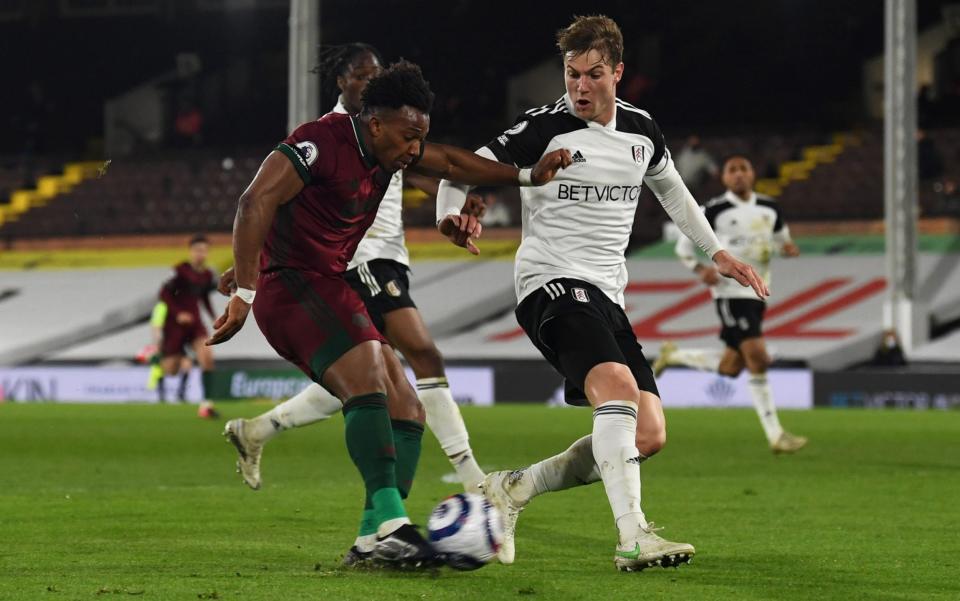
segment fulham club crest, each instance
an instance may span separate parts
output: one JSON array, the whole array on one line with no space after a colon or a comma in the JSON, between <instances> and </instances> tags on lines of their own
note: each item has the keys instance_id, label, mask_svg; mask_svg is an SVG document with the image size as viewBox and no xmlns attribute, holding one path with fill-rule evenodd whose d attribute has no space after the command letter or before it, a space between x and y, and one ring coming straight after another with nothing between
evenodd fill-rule
<instances>
[{"instance_id":1,"label":"fulham club crest","mask_svg":"<svg viewBox=\"0 0 960 601\"><path fill-rule=\"evenodd\" d=\"M575 300L582 303L589 303L589 298L586 290L582 288L572 288L571 292Z\"/></svg>"},{"instance_id":2,"label":"fulham club crest","mask_svg":"<svg viewBox=\"0 0 960 601\"><path fill-rule=\"evenodd\" d=\"M642 165L644 163L645 155L645 147L641 145L633 145L632 148L632 152L633 158L638 165Z\"/></svg>"}]
</instances>

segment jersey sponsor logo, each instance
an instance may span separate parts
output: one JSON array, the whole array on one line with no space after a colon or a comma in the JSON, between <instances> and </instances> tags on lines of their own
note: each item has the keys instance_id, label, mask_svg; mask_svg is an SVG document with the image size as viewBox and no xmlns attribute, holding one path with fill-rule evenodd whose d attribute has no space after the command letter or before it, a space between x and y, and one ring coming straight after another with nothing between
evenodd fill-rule
<instances>
[{"instance_id":1,"label":"jersey sponsor logo","mask_svg":"<svg viewBox=\"0 0 960 601\"><path fill-rule=\"evenodd\" d=\"M645 147L641 145L633 145L632 148L632 154L633 158L637 164L641 165L644 163L645 155Z\"/></svg>"},{"instance_id":2,"label":"jersey sponsor logo","mask_svg":"<svg viewBox=\"0 0 960 601\"><path fill-rule=\"evenodd\" d=\"M620 201L631 202L638 200L641 192L641 186L637 185L631 186L604 186L582 185L558 184L558 200L568 200L588 202L616 202Z\"/></svg>"},{"instance_id":3,"label":"jersey sponsor logo","mask_svg":"<svg viewBox=\"0 0 960 601\"><path fill-rule=\"evenodd\" d=\"M399 297L401 294L401 290L396 280L391 280L385 285L385 289L388 295L394 297Z\"/></svg>"},{"instance_id":4,"label":"jersey sponsor logo","mask_svg":"<svg viewBox=\"0 0 960 601\"><path fill-rule=\"evenodd\" d=\"M572 156L572 161L575 163L584 163L586 162L586 158L584 156L581 151L577 150Z\"/></svg>"},{"instance_id":5,"label":"jersey sponsor logo","mask_svg":"<svg viewBox=\"0 0 960 601\"><path fill-rule=\"evenodd\" d=\"M298 152L307 166L312 166L316 161L318 157L318 151L317 146L312 142L307 141L294 144Z\"/></svg>"},{"instance_id":6,"label":"jersey sponsor logo","mask_svg":"<svg viewBox=\"0 0 960 601\"><path fill-rule=\"evenodd\" d=\"M572 288L571 293L574 299L579 302L584 303L589 303L589 297L586 290L582 288Z\"/></svg>"},{"instance_id":7,"label":"jersey sponsor logo","mask_svg":"<svg viewBox=\"0 0 960 601\"><path fill-rule=\"evenodd\" d=\"M500 145L505 146L506 146L509 140L508 136L504 134L497 137L497 141Z\"/></svg>"}]
</instances>

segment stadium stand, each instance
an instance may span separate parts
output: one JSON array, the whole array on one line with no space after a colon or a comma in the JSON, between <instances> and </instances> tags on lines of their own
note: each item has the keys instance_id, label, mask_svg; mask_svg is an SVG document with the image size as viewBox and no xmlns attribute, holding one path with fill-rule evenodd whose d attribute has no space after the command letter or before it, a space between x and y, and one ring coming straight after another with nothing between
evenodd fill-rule
<instances>
[{"instance_id":1,"label":"stadium stand","mask_svg":"<svg viewBox=\"0 0 960 601\"><path fill-rule=\"evenodd\" d=\"M8 241L54 237L231 230L237 197L251 179L262 158L262 151L247 148L234 151L230 157L208 151L191 151L165 156L114 161L104 177L88 180L49 203L21 215L19 220L0 225L0 237ZM752 158L759 178L770 182L789 181L788 185L773 184L791 221L861 220L882 218L882 135L876 131L840 136L846 140L835 160L817 161L811 171L809 157L834 145L837 135L814 132L784 135L758 135L703 138L703 147L718 159L739 152ZM636 243L648 243L658 239L666 216L652 195L646 193L635 224ZM960 140L960 129L941 129L928 134L947 161L943 180L960 180ZM946 206L930 182L921 185L922 214L943 215ZM405 216L409 226L432 226L433 212L430 203L412 202ZM0 191L26 183L23 169L0 169ZM693 192L698 199L706 200L723 192L722 183L714 177ZM507 201L514 205L517 200L506 194Z\"/></svg>"}]
</instances>

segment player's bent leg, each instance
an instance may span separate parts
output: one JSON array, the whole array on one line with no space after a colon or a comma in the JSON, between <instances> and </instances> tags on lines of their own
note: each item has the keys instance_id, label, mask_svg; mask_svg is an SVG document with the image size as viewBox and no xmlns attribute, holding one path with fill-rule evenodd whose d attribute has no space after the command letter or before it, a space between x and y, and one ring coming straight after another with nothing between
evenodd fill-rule
<instances>
[{"instance_id":1,"label":"player's bent leg","mask_svg":"<svg viewBox=\"0 0 960 601\"><path fill-rule=\"evenodd\" d=\"M670 567L688 562L696 552L692 545L665 540L658 535L652 523L648 523L641 507L641 486L639 465L646 457L636 446L639 441L650 454L658 451L665 442L665 422L658 397L651 392L639 390L634 374L626 365L608 362L595 366L587 375L584 389L594 408L594 427L592 441L594 459L599 468L619 533L614 559L615 566L622 571L635 571L654 566Z\"/></svg>"},{"instance_id":2,"label":"player's bent leg","mask_svg":"<svg viewBox=\"0 0 960 601\"><path fill-rule=\"evenodd\" d=\"M343 408L347 449L364 481L368 499L361 525L358 543L370 543L373 536L375 541L370 549L373 558L394 564L417 566L435 563L436 555L428 543L411 524L404 507L397 476L398 457L390 414L387 407L388 375L381 343L374 341L365 341L348 351L327 368L323 375L323 384L345 400Z\"/></svg>"},{"instance_id":3,"label":"player's bent leg","mask_svg":"<svg viewBox=\"0 0 960 601\"><path fill-rule=\"evenodd\" d=\"M407 498L412 487L421 451L425 416L424 409L407 379L402 366L392 348L383 344L381 347L387 374L387 385L388 405L397 457L396 469L397 485L403 499Z\"/></svg>"},{"instance_id":4,"label":"player's bent leg","mask_svg":"<svg viewBox=\"0 0 960 601\"><path fill-rule=\"evenodd\" d=\"M720 375L736 378L741 373L746 366L744 359L739 350L730 347L726 347L721 357L717 371Z\"/></svg>"},{"instance_id":5,"label":"player's bent leg","mask_svg":"<svg viewBox=\"0 0 960 601\"><path fill-rule=\"evenodd\" d=\"M635 444L641 458L641 462L651 457L662 449L666 443L666 425L660 398L655 394L645 391L640 391L637 406L637 423L635 439Z\"/></svg>"},{"instance_id":6,"label":"player's bent leg","mask_svg":"<svg viewBox=\"0 0 960 601\"><path fill-rule=\"evenodd\" d=\"M390 341L402 354L411 367L417 378L440 377L444 376L444 364L442 356L436 346L418 310L413 307L405 307L384 313L385 334Z\"/></svg>"},{"instance_id":7,"label":"player's bent leg","mask_svg":"<svg viewBox=\"0 0 960 601\"><path fill-rule=\"evenodd\" d=\"M342 402L319 384L311 383L299 393L268 411L251 419L240 418L229 421L225 426L224 435L237 449L239 454L237 469L249 487L257 491L261 485L261 458L263 446L281 432L325 420L340 412L343 406Z\"/></svg>"},{"instance_id":8,"label":"player's bent leg","mask_svg":"<svg viewBox=\"0 0 960 601\"><path fill-rule=\"evenodd\" d=\"M534 497L547 492L554 492L593 483L601 480L599 469L594 460L590 434L577 440L563 452L521 469L492 472L484 477L481 487L484 495L491 501L501 514L505 528L505 541L498 552L498 560L505 564L512 564L515 559L515 530L519 514Z\"/></svg>"},{"instance_id":9,"label":"player's bent leg","mask_svg":"<svg viewBox=\"0 0 960 601\"><path fill-rule=\"evenodd\" d=\"M767 370L771 362L763 337L754 337L743 340L740 346L740 350L750 374L749 387L754 406L773 454L797 452L807 444L807 439L784 430L781 425L767 376Z\"/></svg>"},{"instance_id":10,"label":"player's bent leg","mask_svg":"<svg viewBox=\"0 0 960 601\"><path fill-rule=\"evenodd\" d=\"M391 311L384 314L386 335L409 363L417 378L417 392L426 412L426 422L433 432L467 492L479 492L484 475L477 463L469 443L469 436L458 406L453 398L445 375L443 358L431 337L418 310L412 306Z\"/></svg>"},{"instance_id":11,"label":"player's bent leg","mask_svg":"<svg viewBox=\"0 0 960 601\"><path fill-rule=\"evenodd\" d=\"M721 359L717 352L709 349L680 349L674 342L668 341L661 345L658 356L653 365L653 375L658 378L668 366L685 366L702 371L717 372Z\"/></svg>"}]
</instances>

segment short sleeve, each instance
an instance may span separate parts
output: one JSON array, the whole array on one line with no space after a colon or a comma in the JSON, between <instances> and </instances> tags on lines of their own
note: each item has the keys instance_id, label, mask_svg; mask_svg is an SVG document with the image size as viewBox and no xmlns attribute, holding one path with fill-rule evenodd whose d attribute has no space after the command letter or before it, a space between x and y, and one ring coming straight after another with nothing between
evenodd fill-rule
<instances>
[{"instance_id":1,"label":"short sleeve","mask_svg":"<svg viewBox=\"0 0 960 601\"><path fill-rule=\"evenodd\" d=\"M336 162L335 143L329 124L317 121L301 125L274 149L285 155L292 163L305 184L309 184L313 181L328 178L335 170Z\"/></svg>"},{"instance_id":2,"label":"short sleeve","mask_svg":"<svg viewBox=\"0 0 960 601\"><path fill-rule=\"evenodd\" d=\"M536 118L524 113L519 116L514 125L486 145L500 162L512 164L522 168L534 165L541 157L549 141L543 136Z\"/></svg>"}]
</instances>

